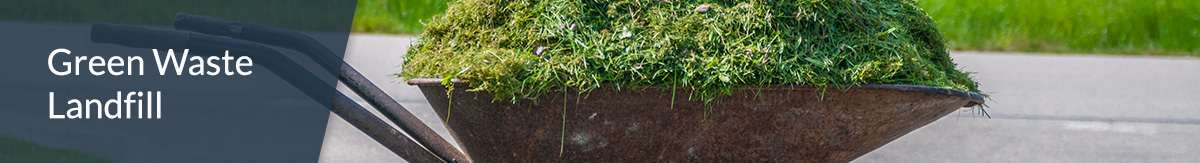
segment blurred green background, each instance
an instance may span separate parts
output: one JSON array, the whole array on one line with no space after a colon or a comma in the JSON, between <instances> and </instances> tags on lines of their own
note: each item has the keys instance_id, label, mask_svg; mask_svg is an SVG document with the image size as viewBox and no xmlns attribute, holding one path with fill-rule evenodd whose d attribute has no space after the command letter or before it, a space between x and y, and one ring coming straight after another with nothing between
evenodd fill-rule
<instances>
[{"instance_id":1,"label":"blurred green background","mask_svg":"<svg viewBox=\"0 0 1200 163\"><path fill-rule=\"evenodd\" d=\"M290 29L321 31L345 31L346 27L341 24L328 22L345 22L344 16L332 13L348 13L349 7L329 7L341 4L349 4L344 1L314 0L258 0L254 1L234 0L176 1L150 0L106 0L102 1L84 0L5 0L0 2L0 21L62 22L71 23L91 23L95 21L101 21L109 23L160 26L171 26L176 12L183 12L211 16L231 20L244 21ZM306 19L295 19L300 16ZM272 6L265 8L260 6Z\"/></svg>"},{"instance_id":2,"label":"blurred green background","mask_svg":"<svg viewBox=\"0 0 1200 163\"><path fill-rule=\"evenodd\" d=\"M1024 52L1100 54L1182 56L1194 56L1200 52L1200 1L1194 0L919 0L920 4L938 24L940 29L945 33L952 50L975 51L1001 51ZM420 34L422 20L426 21L446 9L446 0L359 0L353 29L357 32L414 35Z\"/></svg>"},{"instance_id":3,"label":"blurred green background","mask_svg":"<svg viewBox=\"0 0 1200 163\"><path fill-rule=\"evenodd\" d=\"M357 32L419 35L423 27L420 21L427 21L435 15L443 13L447 6L447 1L443 0L359 0L354 19L352 30Z\"/></svg>"},{"instance_id":4,"label":"blurred green background","mask_svg":"<svg viewBox=\"0 0 1200 163\"><path fill-rule=\"evenodd\" d=\"M1097 53L1180 55L1195 55L1200 49L1200 1L1192 0L921 0L920 4L938 24L950 42L951 47L956 50L1015 51L1036 52Z\"/></svg>"},{"instance_id":5,"label":"blurred green background","mask_svg":"<svg viewBox=\"0 0 1200 163\"><path fill-rule=\"evenodd\" d=\"M938 24L940 28L946 35L952 50L1103 54L1182 56L1195 56L1200 53L1200 0L919 0L920 4ZM99 2L76 0L52 0L48 1L0 1L0 20L45 21L77 22L81 20L112 19L116 23L155 25L169 24L174 11L164 11L160 14L128 13L107 11L99 9L115 6L130 7L126 4L167 3L158 1L130 0L118 0L125 3ZM419 35L422 28L422 22L442 13L447 7L447 0L359 0L352 28L353 32L390 34ZM235 9L243 6L215 6L210 3L189 4L191 12L207 13L219 17L250 14L227 13L219 11L243 11ZM331 29L325 24L307 24L303 22L282 22L269 17L239 18L239 20L251 20L262 24L292 26L310 30ZM296 2L277 1L255 1L249 3L274 3L281 8L307 7ZM26 10L30 6L57 6L54 11ZM321 8L304 11L321 12ZM319 19L335 19L332 17L315 17Z\"/></svg>"}]
</instances>

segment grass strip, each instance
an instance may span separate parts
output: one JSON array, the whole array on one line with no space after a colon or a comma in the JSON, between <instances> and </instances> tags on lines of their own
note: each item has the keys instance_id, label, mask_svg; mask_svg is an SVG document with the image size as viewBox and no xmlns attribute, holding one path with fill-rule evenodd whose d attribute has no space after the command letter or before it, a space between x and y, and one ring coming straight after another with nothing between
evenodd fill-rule
<instances>
[{"instance_id":1,"label":"grass strip","mask_svg":"<svg viewBox=\"0 0 1200 163\"><path fill-rule=\"evenodd\" d=\"M1200 1L1182 0L977 0L967 1L945 0L923 0L919 2L938 23L940 28L945 32L952 49L962 50L1010 51L1080 53L1144 54L1174 56L1194 56L1200 52L1200 12Z\"/></svg>"}]
</instances>

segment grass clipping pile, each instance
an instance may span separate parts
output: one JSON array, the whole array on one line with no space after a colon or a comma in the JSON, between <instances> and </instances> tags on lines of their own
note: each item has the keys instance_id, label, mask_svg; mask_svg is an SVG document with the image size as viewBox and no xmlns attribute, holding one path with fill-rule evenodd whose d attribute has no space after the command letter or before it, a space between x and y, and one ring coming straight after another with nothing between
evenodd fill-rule
<instances>
[{"instance_id":1,"label":"grass clipping pile","mask_svg":"<svg viewBox=\"0 0 1200 163\"><path fill-rule=\"evenodd\" d=\"M694 100L710 101L737 88L776 85L806 85L818 87L844 87L865 84L910 84L979 92L968 73L957 70L946 50L943 36L934 23L913 0L816 0L794 1L767 0L730 1L646 0L595 1L589 0L458 0L451 3L446 13L428 21L419 41L408 52L401 76L405 78L444 78L448 82L452 78L471 83L469 90L491 92L500 100L535 99L546 92L572 89L584 92L606 85L631 88L646 86L670 87L696 90L690 95Z\"/></svg>"}]
</instances>

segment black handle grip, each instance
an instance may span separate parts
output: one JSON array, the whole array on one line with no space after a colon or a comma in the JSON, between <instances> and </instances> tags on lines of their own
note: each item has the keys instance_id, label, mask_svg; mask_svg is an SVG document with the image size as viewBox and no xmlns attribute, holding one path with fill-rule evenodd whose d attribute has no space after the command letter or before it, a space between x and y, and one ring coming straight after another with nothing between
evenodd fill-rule
<instances>
[{"instance_id":1,"label":"black handle grip","mask_svg":"<svg viewBox=\"0 0 1200 163\"><path fill-rule=\"evenodd\" d=\"M184 30L193 31L206 34L222 36L236 37L241 33L243 25L241 23L208 16L190 14L181 12L176 14L174 21L174 27L179 30Z\"/></svg>"},{"instance_id":2,"label":"black handle grip","mask_svg":"<svg viewBox=\"0 0 1200 163\"><path fill-rule=\"evenodd\" d=\"M94 43L104 43L113 44L137 48L160 49L168 49L185 48L188 40L188 33L176 31L151 29L143 27L127 25L121 25L102 23L93 23L91 30L91 41Z\"/></svg>"}]
</instances>

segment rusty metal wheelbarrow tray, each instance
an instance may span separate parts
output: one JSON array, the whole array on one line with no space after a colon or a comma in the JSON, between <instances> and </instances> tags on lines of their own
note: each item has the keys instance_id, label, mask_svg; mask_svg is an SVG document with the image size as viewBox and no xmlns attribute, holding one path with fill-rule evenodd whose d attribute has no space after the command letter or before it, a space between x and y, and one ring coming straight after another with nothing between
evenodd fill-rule
<instances>
[{"instance_id":1,"label":"rusty metal wheelbarrow tray","mask_svg":"<svg viewBox=\"0 0 1200 163\"><path fill-rule=\"evenodd\" d=\"M151 29L125 25L93 24L93 42L135 47L187 47L203 49L236 49L271 59L265 66L314 99L333 99L329 109L398 155L412 162L540 162L548 161L577 162L765 162L847 162L933 121L961 107L981 104L983 100L979 94L931 87L904 85L866 85L847 88L822 89L804 86L750 87L736 90L731 95L711 103L696 102L675 94L691 94L685 88L674 92L669 88L620 89L605 87L583 94L575 92L561 92L544 95L537 103L528 101L514 103L494 102L488 93L457 90L448 94L440 79L411 79L409 83L419 86L431 105L441 116L466 154L461 153L372 83L326 48L304 34L247 23L181 13L176 15L176 28L205 34ZM259 43L301 51L329 71L338 73L338 79L383 115L376 116L341 92L322 93L328 86L313 82L315 76L275 50ZM390 121L398 127L394 128L385 122Z\"/></svg>"},{"instance_id":2,"label":"rusty metal wheelbarrow tray","mask_svg":"<svg viewBox=\"0 0 1200 163\"><path fill-rule=\"evenodd\" d=\"M475 92L456 89L448 95L441 79L411 79L408 83L419 87L435 110L446 122L453 136L472 160L491 162L539 162L549 160L595 162L713 162L767 161L772 162L848 162L962 107L973 106L984 102L980 94L932 87L905 85L864 85L846 88L821 89L807 86L775 86L742 88L710 104L687 100L687 90L677 89L673 96L670 88L618 89L605 86L584 94L574 92L560 92L543 95L537 102L493 102L493 96L485 92Z\"/></svg>"}]
</instances>

